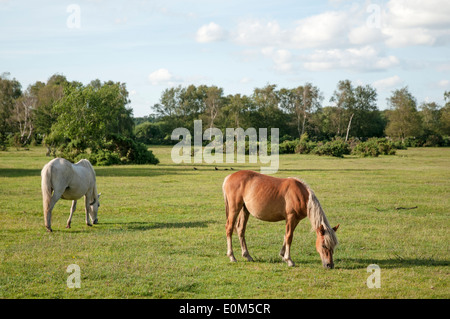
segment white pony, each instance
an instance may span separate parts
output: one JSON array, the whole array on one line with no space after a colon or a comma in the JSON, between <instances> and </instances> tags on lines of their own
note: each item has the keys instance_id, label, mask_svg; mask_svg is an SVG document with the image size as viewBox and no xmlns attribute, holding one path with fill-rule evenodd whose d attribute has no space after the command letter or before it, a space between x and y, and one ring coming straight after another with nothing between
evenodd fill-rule
<instances>
[{"instance_id":1,"label":"white pony","mask_svg":"<svg viewBox=\"0 0 450 319\"><path fill-rule=\"evenodd\" d=\"M56 203L60 198L73 201L72 204L69 217L66 228L70 228L71 220L76 207L77 200L84 196L85 198L86 224L91 227L92 225L89 221L89 216L93 224L98 224L97 214L98 212L100 194L97 193L96 178L95 172L89 160L83 159L74 164L62 158L55 158L45 165L41 172L41 183L43 199L43 205L45 224L47 231L51 232L51 213Z\"/></svg>"}]
</instances>

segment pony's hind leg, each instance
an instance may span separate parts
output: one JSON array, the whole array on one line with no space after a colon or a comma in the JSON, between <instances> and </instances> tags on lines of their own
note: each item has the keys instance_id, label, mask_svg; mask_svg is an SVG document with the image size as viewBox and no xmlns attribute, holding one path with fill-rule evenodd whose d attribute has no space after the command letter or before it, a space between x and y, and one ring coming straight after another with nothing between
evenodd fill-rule
<instances>
[{"instance_id":1,"label":"pony's hind leg","mask_svg":"<svg viewBox=\"0 0 450 319\"><path fill-rule=\"evenodd\" d=\"M61 198L63 192L59 192L54 190L49 202L48 201L48 205L45 205L44 210L44 214L45 226L47 230L47 231L52 232L51 223L51 221L52 211L57 201Z\"/></svg>"},{"instance_id":2,"label":"pony's hind leg","mask_svg":"<svg viewBox=\"0 0 450 319\"><path fill-rule=\"evenodd\" d=\"M234 256L232 246L232 234L235 227L236 221L240 211L242 209L243 203L235 202L227 202L227 208L226 206L227 216L226 228L227 244L227 255L230 259L231 262L235 262L237 261L235 257Z\"/></svg>"},{"instance_id":3,"label":"pony's hind leg","mask_svg":"<svg viewBox=\"0 0 450 319\"><path fill-rule=\"evenodd\" d=\"M253 259L250 255L246 244L245 235L246 225L250 214L244 205L238 217L236 227L238 234L240 242L242 252L242 256L246 258L248 262L249 261L253 261Z\"/></svg>"},{"instance_id":4,"label":"pony's hind leg","mask_svg":"<svg viewBox=\"0 0 450 319\"><path fill-rule=\"evenodd\" d=\"M77 201L75 200L72 201L72 205L71 207L69 219L68 218L66 228L70 228L71 226L71 220L73 216L74 210L75 212L76 208Z\"/></svg>"}]
</instances>

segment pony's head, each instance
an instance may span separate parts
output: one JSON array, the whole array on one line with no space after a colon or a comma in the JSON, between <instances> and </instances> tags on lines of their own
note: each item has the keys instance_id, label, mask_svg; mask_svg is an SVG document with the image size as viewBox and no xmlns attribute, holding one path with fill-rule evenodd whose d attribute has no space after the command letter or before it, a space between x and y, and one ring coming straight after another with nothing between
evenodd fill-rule
<instances>
[{"instance_id":1,"label":"pony's head","mask_svg":"<svg viewBox=\"0 0 450 319\"><path fill-rule=\"evenodd\" d=\"M337 241L335 233L339 227L339 223L338 225L332 228L333 229L325 228L322 224L316 231L317 236L316 243L316 249L320 255L322 262L323 266L328 269L334 269L333 256L334 249L337 244Z\"/></svg>"},{"instance_id":2,"label":"pony's head","mask_svg":"<svg viewBox=\"0 0 450 319\"><path fill-rule=\"evenodd\" d=\"M90 217L93 224L98 224L98 209L100 206L100 197L101 193L99 193L92 203L90 205L91 209L90 210Z\"/></svg>"}]
</instances>

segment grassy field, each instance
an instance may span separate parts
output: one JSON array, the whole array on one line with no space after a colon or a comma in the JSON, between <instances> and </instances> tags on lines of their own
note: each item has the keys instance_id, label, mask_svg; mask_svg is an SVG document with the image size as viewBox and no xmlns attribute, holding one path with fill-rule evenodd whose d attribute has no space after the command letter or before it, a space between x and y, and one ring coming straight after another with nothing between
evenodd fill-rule
<instances>
[{"instance_id":1,"label":"grassy field","mask_svg":"<svg viewBox=\"0 0 450 319\"><path fill-rule=\"evenodd\" d=\"M221 187L224 177L230 173L226 168L259 170L259 164L219 164L217 172L212 165L181 165L172 164L169 147L151 147L161 162L156 166L130 166L96 167L98 189L102 194L98 225L87 227L84 222L84 212L79 204L70 229L65 229L71 202L60 200L56 205L53 216L53 233L46 233L44 226L40 185L40 170L49 160L43 148L34 147L29 150L0 152L0 298L351 298L449 298L450 250L449 226L450 148L414 148L398 151L397 155L372 158L347 157L343 159L305 155L281 155L278 177L296 176L306 181L316 193L331 224L341 224L337 234L340 242L335 254L335 270L324 270L314 246L315 238L308 220L303 220L296 229L291 254L296 266L290 269L278 255L284 234L284 222L269 223L250 218L247 230L247 244L255 262L247 262L241 257L237 235L232 238L238 263L230 263L226 255L225 214ZM69 289L66 284L69 274L65 271L70 264L77 264L81 271L81 288ZM368 289L366 282L369 274L366 269L371 263L380 266L381 288ZM398 206L418 208L407 210L395 210Z\"/></svg>"}]
</instances>

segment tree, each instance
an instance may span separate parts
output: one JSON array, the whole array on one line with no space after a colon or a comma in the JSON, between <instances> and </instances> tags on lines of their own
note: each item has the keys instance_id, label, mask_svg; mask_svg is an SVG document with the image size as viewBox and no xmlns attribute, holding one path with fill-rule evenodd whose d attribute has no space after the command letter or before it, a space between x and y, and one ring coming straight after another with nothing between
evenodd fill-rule
<instances>
[{"instance_id":1,"label":"tree","mask_svg":"<svg viewBox=\"0 0 450 319\"><path fill-rule=\"evenodd\" d=\"M19 132L17 143L23 146L29 144L31 141L32 135L34 132L34 127L32 115L37 103L37 98L28 90L20 97L16 100L15 104L12 118L15 124L18 128Z\"/></svg>"},{"instance_id":2,"label":"tree","mask_svg":"<svg viewBox=\"0 0 450 319\"><path fill-rule=\"evenodd\" d=\"M337 135L339 136L343 135L344 127L347 126L347 135L346 139L347 139L352 119L354 115L353 111L355 102L355 98L352 85L350 80L344 80L338 82L337 88L330 99L330 102L334 102L337 108L337 122L336 120L337 128Z\"/></svg>"},{"instance_id":3,"label":"tree","mask_svg":"<svg viewBox=\"0 0 450 319\"><path fill-rule=\"evenodd\" d=\"M252 101L248 96L239 94L231 95L227 96L227 101L222 109L223 113L226 117L223 121L224 123L223 127L227 127L231 126L236 128L241 127L247 127L248 122L247 113L252 111L254 107Z\"/></svg>"},{"instance_id":4,"label":"tree","mask_svg":"<svg viewBox=\"0 0 450 319\"><path fill-rule=\"evenodd\" d=\"M64 87L69 84L65 76L58 74L53 74L45 83L38 81L27 89L30 95L36 99L36 104L33 110L33 123L35 132L43 139L44 139L50 134L52 125L56 122L59 114L55 110L53 106L64 97ZM82 85L80 83L72 82L73 87ZM51 152L51 148L47 144L48 150L48 156Z\"/></svg>"},{"instance_id":5,"label":"tree","mask_svg":"<svg viewBox=\"0 0 450 319\"><path fill-rule=\"evenodd\" d=\"M335 115L336 119L334 121L337 126L337 135L342 135L345 128L345 140L347 141L350 135L361 138L365 138L382 135L384 126L381 116L376 104L377 98L377 93L375 89L369 85L353 87L351 80L346 80L338 82L338 87L331 98L330 101L335 103L337 108Z\"/></svg>"},{"instance_id":6,"label":"tree","mask_svg":"<svg viewBox=\"0 0 450 319\"><path fill-rule=\"evenodd\" d=\"M16 100L22 95L21 85L14 77L11 81L9 78L10 74L8 73L4 73L0 75L0 150L5 150L7 146L8 138L13 134L14 128L12 116L13 116L14 108L16 104Z\"/></svg>"},{"instance_id":7,"label":"tree","mask_svg":"<svg viewBox=\"0 0 450 319\"><path fill-rule=\"evenodd\" d=\"M426 135L433 134L440 134L441 130L441 121L440 123L441 115L441 107L437 103L433 102L425 103L425 102L420 105L420 113L422 120L422 127L424 130Z\"/></svg>"},{"instance_id":8,"label":"tree","mask_svg":"<svg viewBox=\"0 0 450 319\"><path fill-rule=\"evenodd\" d=\"M305 132L305 127L307 119L310 113L319 109L320 109L321 101L323 100L323 96L318 88L309 83L306 84L293 89L282 89L279 91L280 103L281 107L285 109L294 116L299 139Z\"/></svg>"},{"instance_id":9,"label":"tree","mask_svg":"<svg viewBox=\"0 0 450 319\"><path fill-rule=\"evenodd\" d=\"M444 107L441 109L440 122L441 128L440 126L440 131L442 135L450 135L450 91L446 91L444 94L444 98L446 103Z\"/></svg>"},{"instance_id":10,"label":"tree","mask_svg":"<svg viewBox=\"0 0 450 319\"><path fill-rule=\"evenodd\" d=\"M102 164L135 163L139 164L148 163L157 164L157 159L141 144L132 140L134 124L132 117L132 110L126 107L129 102L125 84L111 81L102 83L96 81L86 86L70 85L65 86L64 97L54 104L54 111L59 115L51 128L51 132L45 142L52 145L67 159L74 160L87 156L93 163Z\"/></svg>"},{"instance_id":11,"label":"tree","mask_svg":"<svg viewBox=\"0 0 450 319\"><path fill-rule=\"evenodd\" d=\"M409 91L407 87L393 91L392 96L388 100L390 108L387 114L388 122L386 129L386 134L389 136L401 139L403 142L406 137L414 137L421 134L421 120L416 108L416 100Z\"/></svg>"},{"instance_id":12,"label":"tree","mask_svg":"<svg viewBox=\"0 0 450 319\"><path fill-rule=\"evenodd\" d=\"M210 129L214 128L214 121L223 107L223 89L216 86L211 86L206 89L206 97L204 101L205 105L205 114L208 119Z\"/></svg>"}]
</instances>

